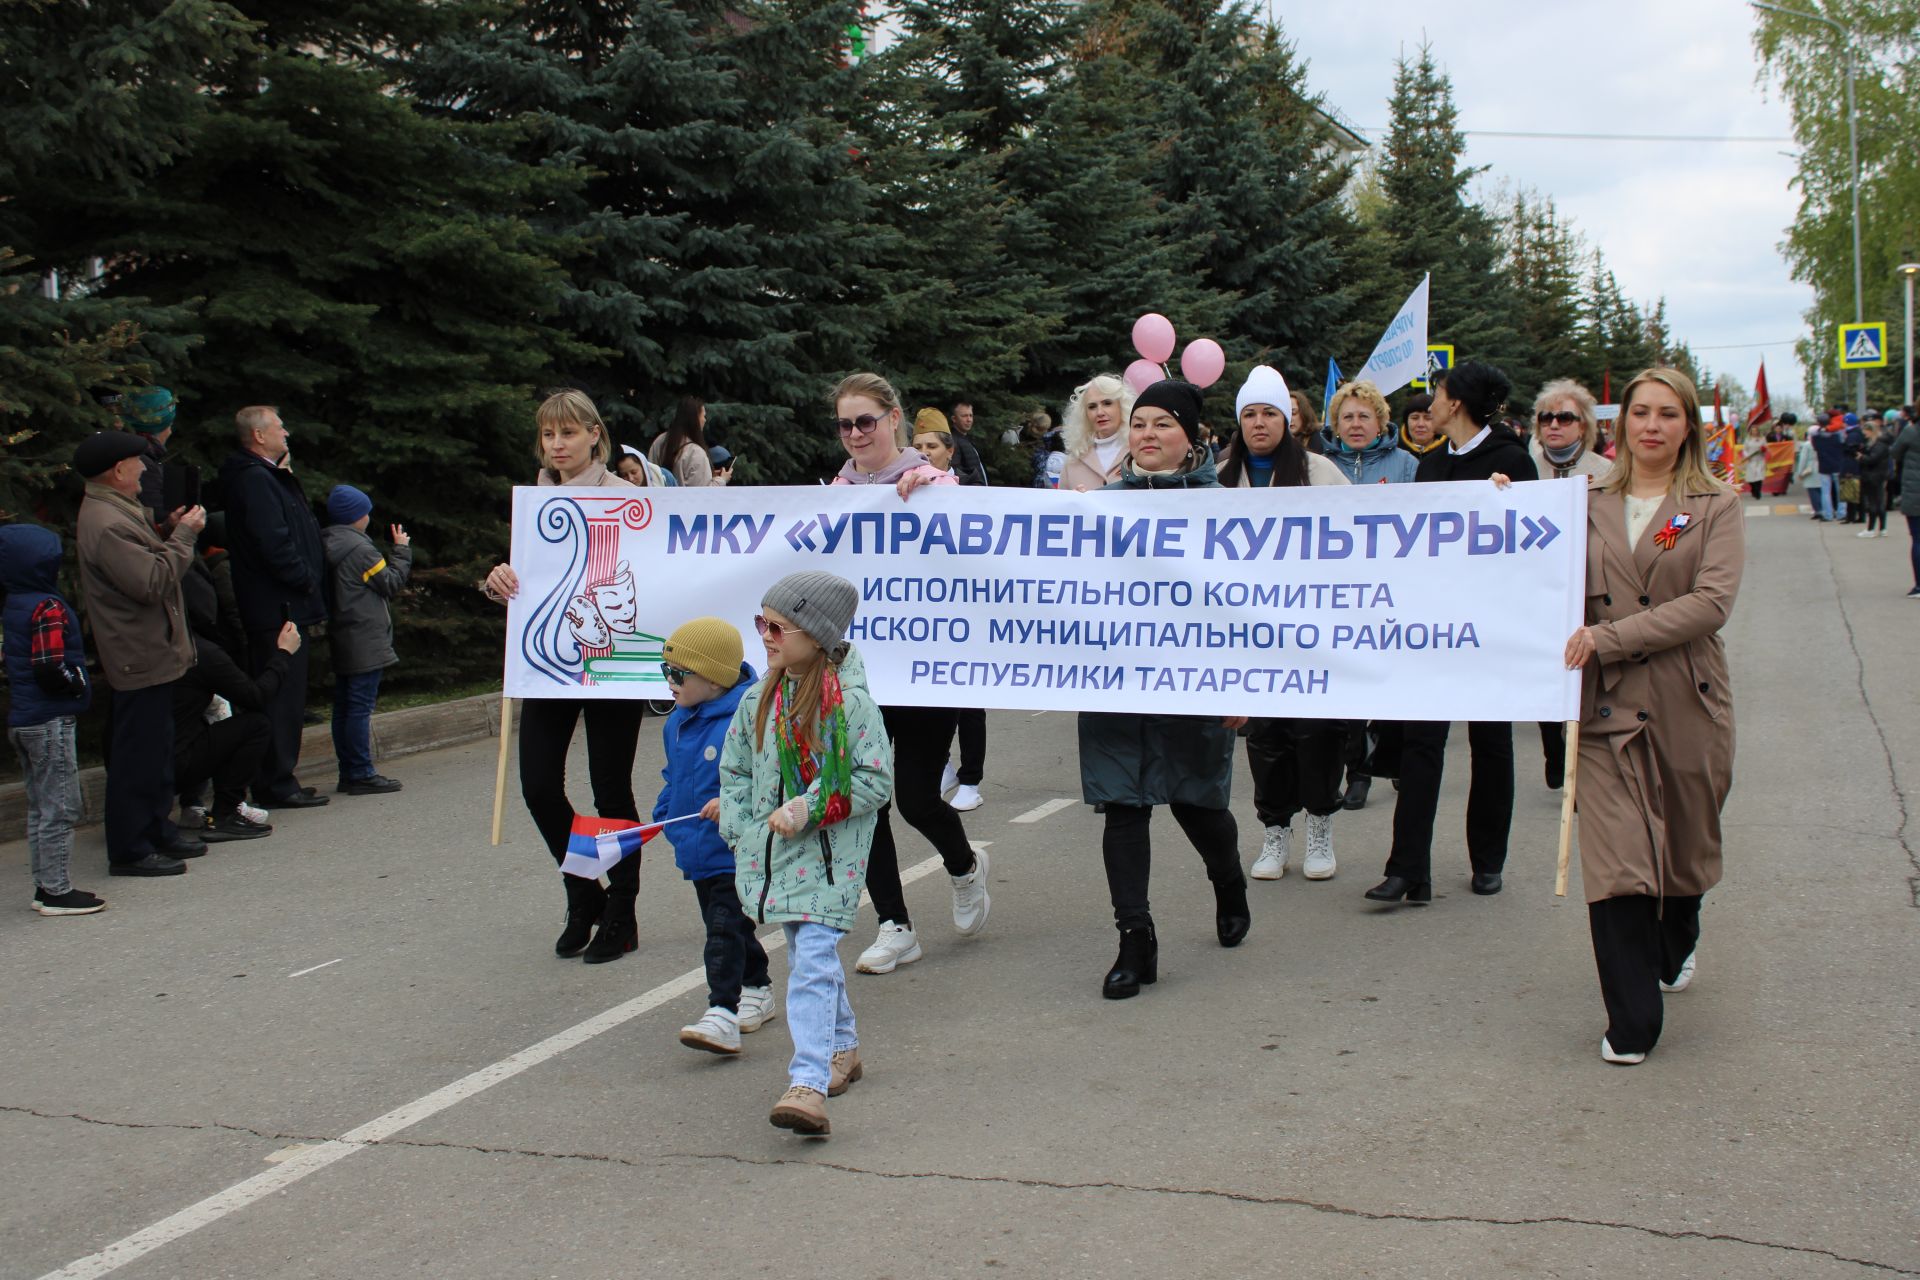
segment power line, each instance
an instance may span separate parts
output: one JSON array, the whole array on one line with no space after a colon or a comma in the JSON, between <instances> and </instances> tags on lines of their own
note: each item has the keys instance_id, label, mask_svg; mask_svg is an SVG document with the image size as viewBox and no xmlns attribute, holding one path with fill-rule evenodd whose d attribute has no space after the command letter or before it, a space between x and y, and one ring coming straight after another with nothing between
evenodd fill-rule
<instances>
[{"instance_id":1,"label":"power line","mask_svg":"<svg viewBox=\"0 0 1920 1280\"><path fill-rule=\"evenodd\" d=\"M1515 139L1641 142L1780 144L1795 142L1794 138L1744 135L1673 135L1473 130L1459 130L1464 136ZM1373 126L1367 132L1382 134L1391 131L1385 127Z\"/></svg>"},{"instance_id":2,"label":"power line","mask_svg":"<svg viewBox=\"0 0 1920 1280\"><path fill-rule=\"evenodd\" d=\"M1690 346L1689 350L1700 351L1781 347L1797 345L1799 338L1774 342L1764 342L1733 344L1723 344L1711 346Z\"/></svg>"}]
</instances>

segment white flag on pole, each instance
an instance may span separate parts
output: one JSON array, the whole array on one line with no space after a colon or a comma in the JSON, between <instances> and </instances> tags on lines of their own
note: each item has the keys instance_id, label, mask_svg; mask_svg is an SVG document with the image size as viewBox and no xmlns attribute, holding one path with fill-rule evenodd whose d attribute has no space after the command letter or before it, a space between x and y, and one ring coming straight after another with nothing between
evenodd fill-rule
<instances>
[{"instance_id":1,"label":"white flag on pole","mask_svg":"<svg viewBox=\"0 0 1920 1280\"><path fill-rule=\"evenodd\" d=\"M1430 275L1426 275L1412 292L1386 329L1371 355L1355 377L1373 382L1383 395L1389 394L1426 375Z\"/></svg>"}]
</instances>

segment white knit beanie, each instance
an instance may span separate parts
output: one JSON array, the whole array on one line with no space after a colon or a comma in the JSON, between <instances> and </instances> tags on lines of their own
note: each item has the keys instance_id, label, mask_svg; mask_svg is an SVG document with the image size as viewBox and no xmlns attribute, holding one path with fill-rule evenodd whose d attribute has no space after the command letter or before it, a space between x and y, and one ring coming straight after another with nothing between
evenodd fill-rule
<instances>
[{"instance_id":1,"label":"white knit beanie","mask_svg":"<svg viewBox=\"0 0 1920 1280\"><path fill-rule=\"evenodd\" d=\"M1277 370L1267 366L1254 366L1237 395L1235 415L1236 421L1249 405L1267 404L1277 408L1291 426L1293 412L1290 394L1285 380Z\"/></svg>"}]
</instances>

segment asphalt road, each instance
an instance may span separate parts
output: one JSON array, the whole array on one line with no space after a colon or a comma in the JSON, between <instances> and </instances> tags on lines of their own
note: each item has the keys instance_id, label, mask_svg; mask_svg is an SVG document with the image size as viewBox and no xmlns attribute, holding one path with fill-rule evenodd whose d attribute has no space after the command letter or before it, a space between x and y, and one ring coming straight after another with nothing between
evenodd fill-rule
<instances>
[{"instance_id":1,"label":"asphalt road","mask_svg":"<svg viewBox=\"0 0 1920 1280\"><path fill-rule=\"evenodd\" d=\"M1155 822L1162 981L1131 1002L1098 998L1114 945L1093 813L1074 802L1032 822L1014 820L1078 789L1072 717L995 714L984 806L967 823L993 853L993 919L979 938L954 937L941 874L908 887L927 958L890 976L851 978L868 1076L832 1106L833 1138L807 1143L767 1125L791 1045L776 1019L732 1061L684 1050L674 1036L704 1005L694 895L661 856L644 871L639 952L604 967L553 958L562 902L554 871L516 805L501 849L487 845L490 743L398 762L407 791L284 816L271 840L221 847L173 881L108 880L98 831L83 834L75 879L112 902L99 917L47 921L29 913L24 845L0 845L0 871L20 896L0 922L8 978L0 1053L0 1274L163 1277L1131 1276L1920 1276L1920 1165L1915 1152L1920 913L1905 782L1920 760L1904 535L1871 542L1775 513L1748 521L1751 565L1732 626L1740 746L1724 883L1707 901L1697 983L1669 1003L1665 1040L1641 1068L1606 1067L1596 1054L1603 1021L1581 902L1551 896L1557 797L1541 785L1537 734L1518 727L1519 797L1505 894L1471 897L1461 839L1465 744L1454 737L1429 909L1380 910L1360 898L1384 861L1393 792L1336 821L1337 879L1255 884L1253 934L1237 951L1217 947L1200 863L1164 816ZM1259 843L1243 769L1235 790L1245 861ZM650 800L659 742L650 724L639 771ZM872 935L865 922L842 948L847 964ZM907 833L904 860L931 852Z\"/></svg>"}]
</instances>

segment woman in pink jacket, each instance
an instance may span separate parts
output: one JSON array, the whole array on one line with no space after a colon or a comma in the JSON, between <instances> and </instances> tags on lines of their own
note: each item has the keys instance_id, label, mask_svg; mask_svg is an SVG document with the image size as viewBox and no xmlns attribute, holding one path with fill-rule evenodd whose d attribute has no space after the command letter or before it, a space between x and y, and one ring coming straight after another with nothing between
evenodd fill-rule
<instances>
[{"instance_id":1,"label":"woman in pink jacket","mask_svg":"<svg viewBox=\"0 0 1920 1280\"><path fill-rule=\"evenodd\" d=\"M1127 452L1127 425L1136 394L1120 377L1103 372L1076 389L1063 414L1063 436L1068 457L1059 486L1062 490L1083 491L1098 490L1120 479Z\"/></svg>"},{"instance_id":2,"label":"woman in pink jacket","mask_svg":"<svg viewBox=\"0 0 1920 1280\"><path fill-rule=\"evenodd\" d=\"M868 887L880 923L877 940L858 957L858 972L881 975L920 958L923 952L906 906L891 825L891 809L897 804L901 816L932 843L941 857L952 882L954 926L965 937L983 929L990 909L987 856L973 852L959 814L943 800L940 786L957 728L958 711L953 708L880 706L895 755L893 800L881 809L868 864ZM874 373L855 373L842 381L832 395L839 437L848 457L833 484L893 484L904 501L919 486L957 484L955 476L930 464L917 450L899 443L903 415L899 395L887 380Z\"/></svg>"}]
</instances>

